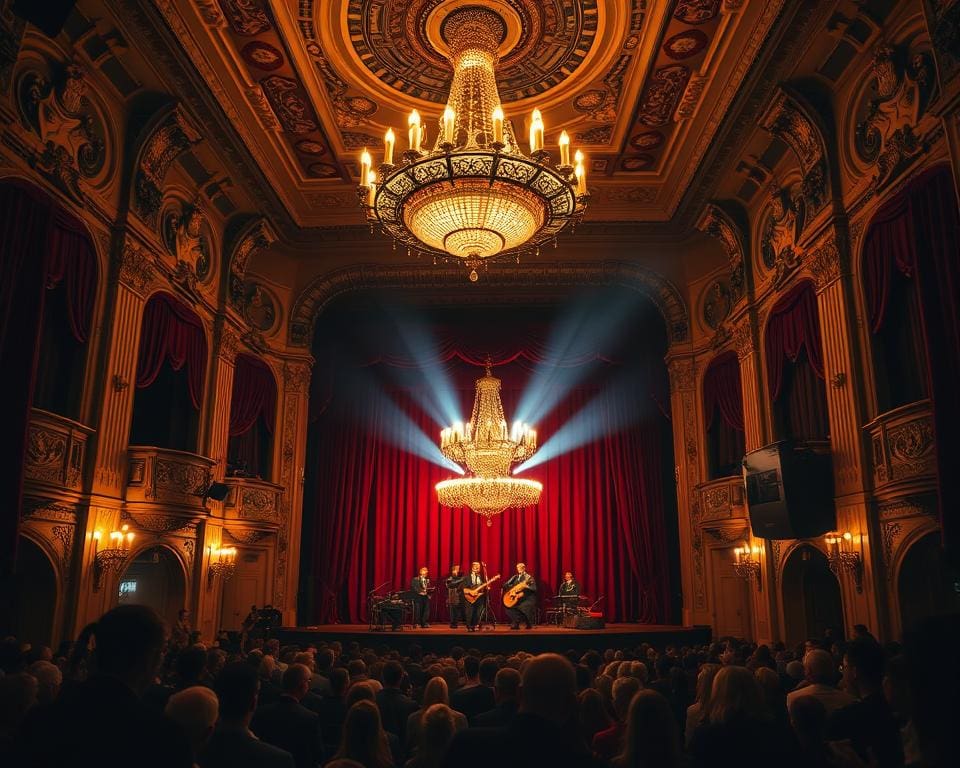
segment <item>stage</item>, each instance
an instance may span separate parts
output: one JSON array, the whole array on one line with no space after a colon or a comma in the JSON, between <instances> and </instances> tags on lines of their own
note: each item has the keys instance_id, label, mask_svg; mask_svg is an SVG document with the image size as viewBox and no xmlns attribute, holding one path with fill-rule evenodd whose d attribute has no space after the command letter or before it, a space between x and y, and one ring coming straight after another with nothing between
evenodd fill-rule
<instances>
[{"instance_id":1,"label":"stage","mask_svg":"<svg viewBox=\"0 0 960 768\"><path fill-rule=\"evenodd\" d=\"M536 653L549 651L562 652L573 649L578 651L633 647L645 642L661 649L666 645L698 645L710 642L711 632L708 626L689 627L632 623L607 624L604 629L577 630L543 624L530 630L511 630L505 623L484 631L468 632L465 628L451 629L445 624L434 624L425 629L406 627L397 631L372 631L368 625L348 624L281 628L276 632L281 644L294 643L302 646L324 642L339 641L344 644L355 641L363 647L387 646L405 652L413 645L419 645L425 652L445 652L454 646L496 653L520 650Z\"/></svg>"}]
</instances>

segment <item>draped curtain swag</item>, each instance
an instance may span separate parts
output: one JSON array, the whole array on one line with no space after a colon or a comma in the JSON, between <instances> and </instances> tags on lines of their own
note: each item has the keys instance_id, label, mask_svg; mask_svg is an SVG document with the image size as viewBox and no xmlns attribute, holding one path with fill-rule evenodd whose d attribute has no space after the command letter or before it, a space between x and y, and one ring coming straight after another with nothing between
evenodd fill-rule
<instances>
[{"instance_id":1,"label":"draped curtain swag","mask_svg":"<svg viewBox=\"0 0 960 768\"><path fill-rule=\"evenodd\" d=\"M801 281L781 297L772 308L766 327L765 348L769 391L772 400L776 401L781 394L784 377L784 361L796 362L801 350L806 350L806 356L816 375L820 380L825 379L820 331L820 323L815 291L811 281Z\"/></svg>"},{"instance_id":2,"label":"draped curtain swag","mask_svg":"<svg viewBox=\"0 0 960 768\"><path fill-rule=\"evenodd\" d=\"M192 405L196 410L200 410L202 402L207 350L206 339L202 323L193 311L168 294L159 293L151 297L144 310L138 360L136 384L138 388L147 388L156 380L164 363L168 362L174 372L186 368L188 387Z\"/></svg>"}]
</instances>

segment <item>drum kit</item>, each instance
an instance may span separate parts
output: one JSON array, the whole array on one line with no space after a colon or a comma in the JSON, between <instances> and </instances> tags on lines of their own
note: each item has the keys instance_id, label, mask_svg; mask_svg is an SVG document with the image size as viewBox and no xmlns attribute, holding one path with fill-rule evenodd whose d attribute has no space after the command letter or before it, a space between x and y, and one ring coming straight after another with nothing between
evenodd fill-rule
<instances>
[{"instance_id":1,"label":"drum kit","mask_svg":"<svg viewBox=\"0 0 960 768\"><path fill-rule=\"evenodd\" d=\"M374 631L384 631L388 625L394 628L398 628L405 624L413 624L413 601L416 593L410 590L404 591L396 591L380 594L380 590L387 584L385 583L370 591L367 597L369 620L369 630Z\"/></svg>"},{"instance_id":2,"label":"drum kit","mask_svg":"<svg viewBox=\"0 0 960 768\"><path fill-rule=\"evenodd\" d=\"M546 622L558 626L564 626L579 616L589 616L592 606L590 597L586 595L573 596L569 595L557 595L546 598L551 604L546 611Z\"/></svg>"}]
</instances>

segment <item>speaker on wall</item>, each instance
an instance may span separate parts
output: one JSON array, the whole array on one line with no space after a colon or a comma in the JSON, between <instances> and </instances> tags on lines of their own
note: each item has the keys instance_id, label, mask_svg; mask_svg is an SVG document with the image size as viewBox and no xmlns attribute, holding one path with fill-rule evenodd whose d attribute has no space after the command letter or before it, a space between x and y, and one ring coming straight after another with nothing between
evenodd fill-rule
<instances>
[{"instance_id":1,"label":"speaker on wall","mask_svg":"<svg viewBox=\"0 0 960 768\"><path fill-rule=\"evenodd\" d=\"M832 464L831 456L788 441L781 441L747 453L743 458L743 467L749 515L753 535L759 538L778 539L811 538L836 529Z\"/></svg>"},{"instance_id":2,"label":"speaker on wall","mask_svg":"<svg viewBox=\"0 0 960 768\"><path fill-rule=\"evenodd\" d=\"M207 491L205 496L221 503L225 499L229 491L229 486L223 483L217 482L212 482Z\"/></svg>"},{"instance_id":3,"label":"speaker on wall","mask_svg":"<svg viewBox=\"0 0 960 768\"><path fill-rule=\"evenodd\" d=\"M77 0L14 0L12 8L14 14L37 27L45 34L50 37L54 37L59 34Z\"/></svg>"}]
</instances>

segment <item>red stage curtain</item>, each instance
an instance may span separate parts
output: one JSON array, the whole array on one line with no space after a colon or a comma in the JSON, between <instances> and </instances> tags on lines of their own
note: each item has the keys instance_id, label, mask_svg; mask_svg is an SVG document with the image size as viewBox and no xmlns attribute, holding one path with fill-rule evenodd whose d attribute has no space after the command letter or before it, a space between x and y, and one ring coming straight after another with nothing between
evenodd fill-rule
<instances>
[{"instance_id":1,"label":"red stage curtain","mask_svg":"<svg viewBox=\"0 0 960 768\"><path fill-rule=\"evenodd\" d=\"M817 377L824 380L819 314L813 284L808 281L801 281L779 299L772 309L767 323L765 345L769 392L772 400L776 401L781 393L784 376L784 361L795 362L801 350L805 349L807 358Z\"/></svg>"},{"instance_id":2,"label":"red stage curtain","mask_svg":"<svg viewBox=\"0 0 960 768\"><path fill-rule=\"evenodd\" d=\"M271 370L261 359L249 355L239 354L236 359L231 400L229 435L235 437L245 434L252 429L257 420L262 418L263 425L269 432L273 432L277 394L275 378Z\"/></svg>"},{"instance_id":3,"label":"red stage curtain","mask_svg":"<svg viewBox=\"0 0 960 768\"><path fill-rule=\"evenodd\" d=\"M96 288L97 268L96 259L88 233L74 217L59 210L54 218L54 224L50 233L49 252L49 261L47 269L47 287L53 287L64 280L66 289L67 313L72 334L78 342L83 343L88 339Z\"/></svg>"},{"instance_id":4,"label":"red stage curtain","mask_svg":"<svg viewBox=\"0 0 960 768\"><path fill-rule=\"evenodd\" d=\"M894 269L906 276L916 275L919 285L922 326L937 439L941 520L944 543L950 553L960 560L957 510L960 506L960 478L951 459L950 442L960 429L960 405L955 392L960 376L960 214L952 178L948 166L937 166L917 177L896 197L884 205L873 220L865 242L863 267L866 296L872 330L876 332L883 327Z\"/></svg>"},{"instance_id":5,"label":"red stage curtain","mask_svg":"<svg viewBox=\"0 0 960 768\"><path fill-rule=\"evenodd\" d=\"M704 376L703 386L704 418L711 445L711 476L714 478L736 473L745 450L745 441L742 394L739 365L736 353L731 351L719 355L712 360Z\"/></svg>"},{"instance_id":6,"label":"red stage curtain","mask_svg":"<svg viewBox=\"0 0 960 768\"><path fill-rule=\"evenodd\" d=\"M194 409L200 410L202 401L207 350L206 339L201 321L194 312L170 295L159 293L151 297L144 310L138 360L136 384L138 388L147 388L156 380L164 363L168 362L175 372L186 366L189 393Z\"/></svg>"},{"instance_id":7,"label":"red stage curtain","mask_svg":"<svg viewBox=\"0 0 960 768\"><path fill-rule=\"evenodd\" d=\"M380 362L374 372L391 381L385 397L367 399L358 387L340 383L328 409L312 425L307 468L307 497L314 501L304 507L312 540L302 542L314 599L312 619L326 623L366 621L368 591L386 581L391 588L404 589L421 564L428 566L435 577L443 577L452 562L486 561L490 576L502 572L504 580L518 560L526 562L539 581L541 604L556 590L564 569L574 570L584 592L600 602L609 620L671 621L671 570L666 519L675 513L664 499L672 490L673 465L667 421L657 404L666 378L661 348L638 364L631 391L616 387L613 395L602 385L621 373L620 366L602 365L600 372L576 388L537 425L540 445L603 391L608 393L595 418L607 422L606 436L540 464L521 475L544 483L540 505L526 510L507 510L490 528L473 511L444 509L437 503L434 484L454 475L417 454L420 440L438 441L439 427L416 403L422 394L417 383L405 388L396 382L396 368ZM503 381L502 398L508 420L512 416L537 359L543 359L544 344L528 337L529 348L514 344L497 352L494 374ZM468 348L462 341L439 368L454 383L462 412L468 415L489 344ZM413 422L402 438L384 439L398 411ZM414 366L410 358L396 353L390 358L403 369ZM638 400L643 403L642 417L625 425ZM433 607L446 620L444 599L436 600ZM393 334L384 329L382 343L386 349ZM369 358L355 348L362 365L369 365ZM341 366L323 357L328 368ZM593 362L603 355L582 355Z\"/></svg>"}]
</instances>

